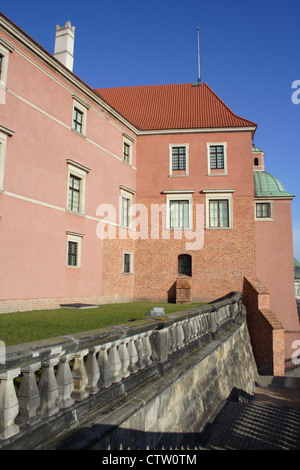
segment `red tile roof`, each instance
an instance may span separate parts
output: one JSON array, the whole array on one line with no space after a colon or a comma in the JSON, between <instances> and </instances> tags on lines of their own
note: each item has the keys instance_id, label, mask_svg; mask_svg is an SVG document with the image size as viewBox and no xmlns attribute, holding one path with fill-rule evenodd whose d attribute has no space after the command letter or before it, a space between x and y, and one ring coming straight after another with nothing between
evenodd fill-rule
<instances>
[{"instance_id":1,"label":"red tile roof","mask_svg":"<svg viewBox=\"0 0 300 470\"><path fill-rule=\"evenodd\" d=\"M139 130L196 129L204 128L253 127L258 126L253 122L235 115L225 104L211 89L206 83L201 83L196 86L192 84L180 84L145 86L96 89L100 96Z\"/></svg>"}]
</instances>

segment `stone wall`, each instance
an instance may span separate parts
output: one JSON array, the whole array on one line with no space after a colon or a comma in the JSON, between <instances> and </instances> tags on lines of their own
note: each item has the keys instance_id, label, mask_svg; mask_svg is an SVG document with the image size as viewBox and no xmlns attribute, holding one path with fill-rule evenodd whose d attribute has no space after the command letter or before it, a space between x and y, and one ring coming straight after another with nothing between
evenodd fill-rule
<instances>
[{"instance_id":1,"label":"stone wall","mask_svg":"<svg viewBox=\"0 0 300 470\"><path fill-rule=\"evenodd\" d=\"M100 450L139 449L193 449L200 445L201 435L205 428L214 418L226 400L233 391L241 391L242 396L248 394L253 396L255 383L259 380L245 320L241 320L228 330L221 333L219 337L201 347L190 356L180 361L161 377L155 376L129 394L126 399L107 409L102 411L101 415L79 431L68 441L62 445L62 449L96 449Z\"/></svg>"}]
</instances>

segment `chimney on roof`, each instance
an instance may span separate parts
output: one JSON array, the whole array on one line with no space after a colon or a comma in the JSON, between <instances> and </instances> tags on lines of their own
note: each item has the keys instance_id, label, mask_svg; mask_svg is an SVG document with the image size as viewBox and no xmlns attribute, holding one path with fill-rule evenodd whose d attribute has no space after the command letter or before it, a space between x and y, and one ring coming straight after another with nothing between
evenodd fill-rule
<instances>
[{"instance_id":1,"label":"chimney on roof","mask_svg":"<svg viewBox=\"0 0 300 470\"><path fill-rule=\"evenodd\" d=\"M73 71L73 64L74 58L73 56L74 48L75 26L72 27L69 20L63 27L56 25L55 48L54 53L54 57L70 70Z\"/></svg>"}]
</instances>

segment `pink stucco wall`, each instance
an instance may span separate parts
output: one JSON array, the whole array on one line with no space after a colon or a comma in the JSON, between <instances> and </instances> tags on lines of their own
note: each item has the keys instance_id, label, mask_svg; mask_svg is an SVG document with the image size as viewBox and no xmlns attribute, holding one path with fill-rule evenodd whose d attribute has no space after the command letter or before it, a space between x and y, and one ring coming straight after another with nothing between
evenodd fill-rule
<instances>
[{"instance_id":1,"label":"pink stucco wall","mask_svg":"<svg viewBox=\"0 0 300 470\"><path fill-rule=\"evenodd\" d=\"M14 131L13 137L8 137L5 166L4 193L0 194L0 257L4 272L0 285L0 299L69 297L102 295L102 242L97 236L97 207L104 202L119 207L119 186L123 185L135 190L135 148L133 152L133 166L122 163L123 141L122 132L131 133L122 124L115 121L96 104L47 66L23 49L22 53L37 63L36 67L15 50L9 57L6 104L1 106L1 125ZM87 175L85 216L67 212L68 171L67 158L91 169ZM87 125L86 138L71 130L72 123L73 93L91 105L87 112ZM82 243L82 268L66 268L67 231L83 234ZM6 38L13 44L12 38Z\"/></svg>"},{"instance_id":2,"label":"pink stucco wall","mask_svg":"<svg viewBox=\"0 0 300 470\"><path fill-rule=\"evenodd\" d=\"M274 221L256 221L256 255L257 275L270 293L270 298L271 308L277 316L286 330L294 331L299 331L299 323L296 305L294 287L294 278L293 247L292 232L291 201L274 200ZM295 337L286 335L286 343L287 357L291 357L291 344Z\"/></svg>"}]
</instances>

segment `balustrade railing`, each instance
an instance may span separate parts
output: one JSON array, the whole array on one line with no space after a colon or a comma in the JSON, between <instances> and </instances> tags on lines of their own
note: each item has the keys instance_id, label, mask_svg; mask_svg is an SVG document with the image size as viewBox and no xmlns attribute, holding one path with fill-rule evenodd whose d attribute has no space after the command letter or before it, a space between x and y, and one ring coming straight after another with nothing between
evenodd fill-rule
<instances>
[{"instance_id":1,"label":"balustrade railing","mask_svg":"<svg viewBox=\"0 0 300 470\"><path fill-rule=\"evenodd\" d=\"M223 327L236 319L242 309L240 293L234 293L227 299L185 311L158 317L149 317L124 325L55 338L48 340L7 347L3 363L0 363L0 443L17 436L20 432L24 432L52 417L58 415L84 401L103 392L116 384L121 384L129 380L133 376L137 377L141 371L152 368L157 371L159 366L168 363L170 358L189 347L200 344L203 339L209 340Z\"/></svg>"}]
</instances>

